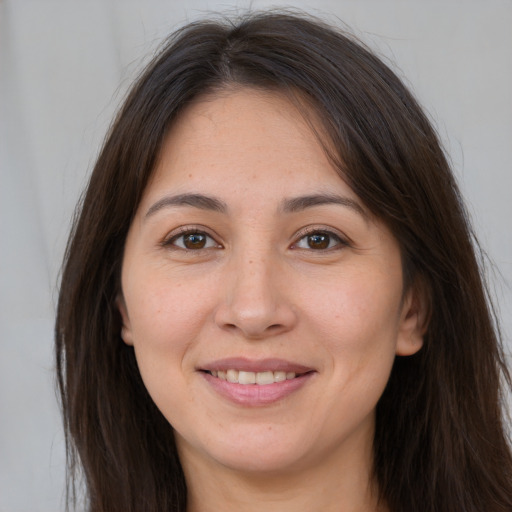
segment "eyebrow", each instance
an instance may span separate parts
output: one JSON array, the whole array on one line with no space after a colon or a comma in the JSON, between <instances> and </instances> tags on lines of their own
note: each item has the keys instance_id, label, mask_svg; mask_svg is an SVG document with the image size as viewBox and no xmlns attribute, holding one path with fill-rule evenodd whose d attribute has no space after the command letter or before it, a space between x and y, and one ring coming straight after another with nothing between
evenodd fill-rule
<instances>
[{"instance_id":1,"label":"eyebrow","mask_svg":"<svg viewBox=\"0 0 512 512\"><path fill-rule=\"evenodd\" d=\"M313 207L332 204L344 206L349 208L361 216L366 220L369 216L358 202L348 197L331 194L315 194L285 199L281 206L281 210L285 213L295 213ZM165 208L177 206L187 206L204 210L226 213L229 210L227 204L218 198L197 193L187 193L171 196L165 196L153 204L146 213L145 218L149 217L161 210Z\"/></svg>"},{"instance_id":2,"label":"eyebrow","mask_svg":"<svg viewBox=\"0 0 512 512\"><path fill-rule=\"evenodd\" d=\"M301 197L286 199L283 204L282 209L285 213L292 213L304 210L312 207L332 204L344 206L349 208L360 215L366 220L368 215L361 205L356 201L348 197L331 194L314 194L316 195L301 196Z\"/></svg>"},{"instance_id":3,"label":"eyebrow","mask_svg":"<svg viewBox=\"0 0 512 512\"><path fill-rule=\"evenodd\" d=\"M227 205L219 199L201 194L178 194L180 195L167 196L157 201L149 208L145 216L146 218L167 207L180 206L188 206L200 209L224 213L228 210Z\"/></svg>"}]
</instances>

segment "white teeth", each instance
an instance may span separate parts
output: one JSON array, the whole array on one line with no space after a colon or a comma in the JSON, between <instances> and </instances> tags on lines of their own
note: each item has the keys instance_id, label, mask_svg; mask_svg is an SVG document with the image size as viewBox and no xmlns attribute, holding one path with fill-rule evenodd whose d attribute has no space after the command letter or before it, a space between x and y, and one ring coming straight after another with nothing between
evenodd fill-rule
<instances>
[{"instance_id":1,"label":"white teeth","mask_svg":"<svg viewBox=\"0 0 512 512\"><path fill-rule=\"evenodd\" d=\"M286 372L282 371L275 371L277 372L273 372L274 381L277 382L282 382L282 381L286 380ZM293 373L293 377L289 377L292 378L296 377L295 376ZM290 375L292 375L292 373L290 371Z\"/></svg>"},{"instance_id":2,"label":"white teeth","mask_svg":"<svg viewBox=\"0 0 512 512\"><path fill-rule=\"evenodd\" d=\"M296 373L292 372L276 371L275 372L269 371L258 372L240 371L233 369L224 370L211 371L212 376L216 377L222 380L226 380L231 383L237 383L245 385L255 384L262 385L266 385L293 379L296 377Z\"/></svg>"},{"instance_id":3,"label":"white teeth","mask_svg":"<svg viewBox=\"0 0 512 512\"><path fill-rule=\"evenodd\" d=\"M265 385L274 383L274 376L273 372L269 371L265 371L267 372L258 372L255 376L255 380L257 384L261 385Z\"/></svg>"},{"instance_id":4,"label":"white teeth","mask_svg":"<svg viewBox=\"0 0 512 512\"><path fill-rule=\"evenodd\" d=\"M229 369L226 373L226 380L229 382L233 383L237 383L238 381L239 372L238 371L233 369Z\"/></svg>"},{"instance_id":5,"label":"white teeth","mask_svg":"<svg viewBox=\"0 0 512 512\"><path fill-rule=\"evenodd\" d=\"M255 372L238 371L238 383L243 384L255 384L256 382L256 376Z\"/></svg>"}]
</instances>

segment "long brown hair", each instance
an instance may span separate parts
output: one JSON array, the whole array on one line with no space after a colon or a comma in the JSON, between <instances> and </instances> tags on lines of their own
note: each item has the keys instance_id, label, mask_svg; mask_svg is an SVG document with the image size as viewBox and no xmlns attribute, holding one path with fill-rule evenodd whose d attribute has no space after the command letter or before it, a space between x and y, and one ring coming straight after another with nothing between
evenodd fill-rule
<instances>
[{"instance_id":1,"label":"long brown hair","mask_svg":"<svg viewBox=\"0 0 512 512\"><path fill-rule=\"evenodd\" d=\"M65 256L56 325L56 360L68 448L70 504L74 501L73 475L83 472L88 508L94 512L184 511L186 504L186 486L174 443L173 431L150 398L142 382L132 348L122 343L120 317L116 306L124 244L127 232L155 163L166 131L184 107L200 94L232 85L276 89L303 100L321 121L328 140L325 148L341 175L369 209L389 226L401 246L407 286L421 286L429 302L429 323L422 349L414 356L396 359L387 387L378 405L374 446L375 474L382 499L393 512L499 512L512 511L512 457L504 426L502 385L511 386L499 338L499 329L482 277L481 257L454 179L436 134L420 107L395 74L355 39L305 15L271 12L250 15L235 21L205 21L192 24L175 33L136 82L108 133L77 215Z\"/></svg>"}]
</instances>

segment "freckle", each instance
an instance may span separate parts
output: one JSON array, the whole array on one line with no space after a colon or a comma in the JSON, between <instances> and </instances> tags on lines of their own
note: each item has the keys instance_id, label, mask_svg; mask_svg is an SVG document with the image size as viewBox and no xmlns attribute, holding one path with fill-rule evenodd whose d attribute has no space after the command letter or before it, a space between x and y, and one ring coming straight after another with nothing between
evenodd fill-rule
<instances>
[{"instance_id":1,"label":"freckle","mask_svg":"<svg viewBox=\"0 0 512 512\"><path fill-rule=\"evenodd\" d=\"M192 174L189 174L188 177L191 178L192 178Z\"/></svg>"},{"instance_id":2,"label":"freckle","mask_svg":"<svg viewBox=\"0 0 512 512\"><path fill-rule=\"evenodd\" d=\"M249 260L249 264L252 264L253 262L253 260Z\"/></svg>"}]
</instances>

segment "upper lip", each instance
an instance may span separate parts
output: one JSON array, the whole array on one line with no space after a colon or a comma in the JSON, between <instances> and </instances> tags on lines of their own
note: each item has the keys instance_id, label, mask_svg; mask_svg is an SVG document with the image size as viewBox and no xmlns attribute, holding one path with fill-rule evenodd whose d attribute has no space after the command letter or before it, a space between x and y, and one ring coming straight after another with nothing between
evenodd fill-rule
<instances>
[{"instance_id":1,"label":"upper lip","mask_svg":"<svg viewBox=\"0 0 512 512\"><path fill-rule=\"evenodd\" d=\"M242 357L232 357L213 361L199 367L198 370L209 371L224 371L230 369L234 369L249 372L281 371L288 372L292 372L299 374L314 371L314 368L308 367L304 365L278 358L270 358L255 360Z\"/></svg>"}]
</instances>

